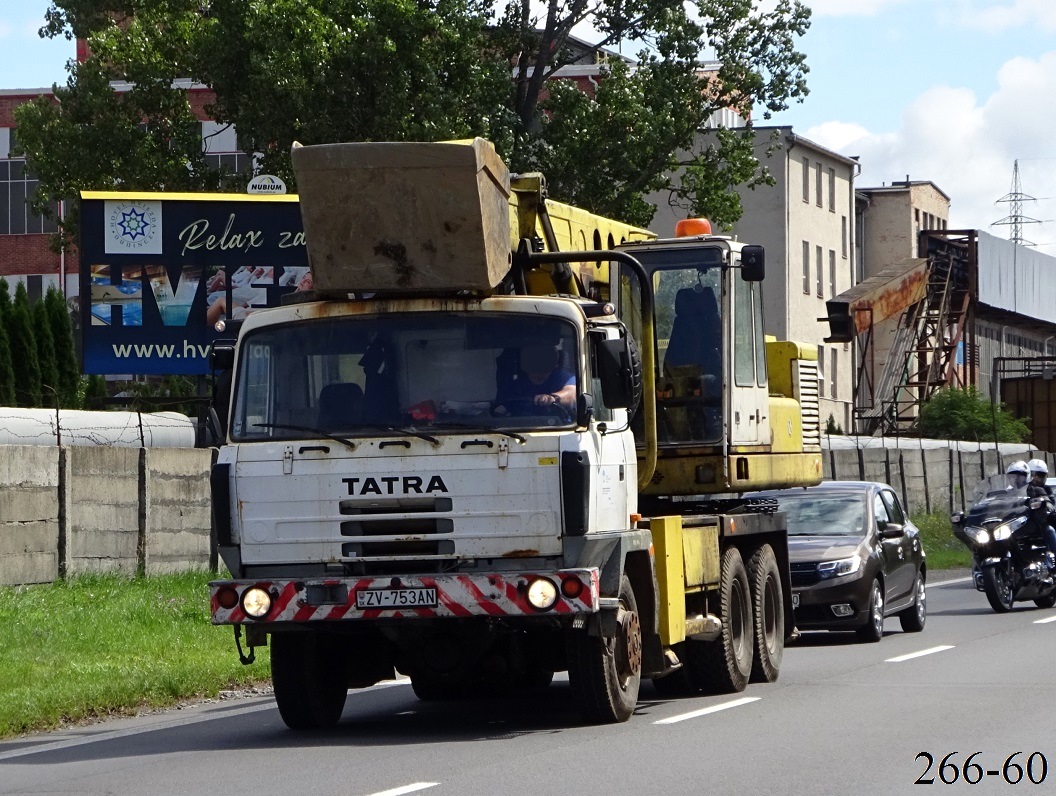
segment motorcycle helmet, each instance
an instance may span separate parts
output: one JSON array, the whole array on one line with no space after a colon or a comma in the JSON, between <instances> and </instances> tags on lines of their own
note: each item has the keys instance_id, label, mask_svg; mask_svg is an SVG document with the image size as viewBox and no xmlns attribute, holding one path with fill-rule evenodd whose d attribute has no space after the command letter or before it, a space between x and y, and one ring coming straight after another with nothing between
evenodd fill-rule
<instances>
[{"instance_id":1,"label":"motorcycle helmet","mask_svg":"<svg viewBox=\"0 0 1056 796\"><path fill-rule=\"evenodd\" d=\"M1006 470L1006 476L1009 487L1015 489L1019 489L1025 487L1030 473L1030 468L1027 462L1022 460L1018 460L1011 463Z\"/></svg>"},{"instance_id":2,"label":"motorcycle helmet","mask_svg":"<svg viewBox=\"0 0 1056 796\"><path fill-rule=\"evenodd\" d=\"M1032 474L1039 473L1047 475L1048 473L1048 468L1046 462L1040 459L1032 459L1027 464L1029 472Z\"/></svg>"}]
</instances>

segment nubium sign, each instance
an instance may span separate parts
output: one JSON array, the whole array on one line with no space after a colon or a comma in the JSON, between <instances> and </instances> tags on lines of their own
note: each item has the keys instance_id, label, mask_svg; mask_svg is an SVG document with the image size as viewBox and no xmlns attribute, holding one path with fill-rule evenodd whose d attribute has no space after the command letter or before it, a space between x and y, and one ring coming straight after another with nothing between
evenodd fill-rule
<instances>
[{"instance_id":1,"label":"nubium sign","mask_svg":"<svg viewBox=\"0 0 1056 796\"><path fill-rule=\"evenodd\" d=\"M312 288L297 195L279 195L84 192L81 196L80 280L83 369L92 374L208 374L208 352L216 336L215 323L221 319L241 319L259 308L279 305L282 294Z\"/></svg>"}]
</instances>

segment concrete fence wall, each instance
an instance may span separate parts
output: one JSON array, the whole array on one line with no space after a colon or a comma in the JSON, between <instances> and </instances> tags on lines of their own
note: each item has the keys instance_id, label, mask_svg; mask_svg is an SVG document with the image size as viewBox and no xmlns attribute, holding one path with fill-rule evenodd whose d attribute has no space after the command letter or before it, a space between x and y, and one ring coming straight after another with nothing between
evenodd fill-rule
<instances>
[{"instance_id":1,"label":"concrete fence wall","mask_svg":"<svg viewBox=\"0 0 1056 796\"><path fill-rule=\"evenodd\" d=\"M1048 463L1050 474L1056 475L1056 455L1042 451L1015 454L1001 453L993 449L961 450L952 445L948 447L897 447L844 448L823 450L824 476L825 480L868 480L888 483L896 490L911 513L949 513L967 508L965 500L979 480L1001 472L1015 459L1042 458Z\"/></svg>"},{"instance_id":2,"label":"concrete fence wall","mask_svg":"<svg viewBox=\"0 0 1056 796\"><path fill-rule=\"evenodd\" d=\"M158 574L216 565L211 554L211 511L208 475L212 459L211 451L202 449L92 447L0 446L0 585L43 583L82 573Z\"/></svg>"},{"instance_id":3,"label":"concrete fence wall","mask_svg":"<svg viewBox=\"0 0 1056 796\"><path fill-rule=\"evenodd\" d=\"M211 541L211 514L209 477L212 455L210 450L175 448L0 446L0 585L44 583L83 573L160 574L200 567L217 567ZM840 480L878 480L892 485L911 512L949 512L966 508L964 500L979 479L1002 471L1014 458L1044 458L1056 474L1056 457L1048 452L1000 453L993 449L971 450L932 445L928 447L843 447L823 451L824 478Z\"/></svg>"}]
</instances>

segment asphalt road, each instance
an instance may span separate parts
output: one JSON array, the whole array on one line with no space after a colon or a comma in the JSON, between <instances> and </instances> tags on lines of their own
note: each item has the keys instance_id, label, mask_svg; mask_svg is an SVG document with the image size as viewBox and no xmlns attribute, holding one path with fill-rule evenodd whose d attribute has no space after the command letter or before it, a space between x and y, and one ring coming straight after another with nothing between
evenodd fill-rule
<instances>
[{"instance_id":1,"label":"asphalt road","mask_svg":"<svg viewBox=\"0 0 1056 796\"><path fill-rule=\"evenodd\" d=\"M599 727L581 725L563 676L541 697L490 702L419 703L405 680L350 693L342 722L334 731L294 734L285 729L269 696L201 705L0 743L0 794L197 794L215 792L265 794L532 794L783 794L920 793L915 781L930 779L938 792L1051 792L1056 789L1056 609L1040 610L1029 603L1007 615L996 615L963 574L938 574L928 591L929 617L923 633L906 635L892 619L881 643L860 645L851 634L809 633L786 650L780 681L731 695L665 701L644 684L638 712L627 724ZM982 781L965 785L963 773ZM954 752L942 772L940 761Z\"/></svg>"}]
</instances>

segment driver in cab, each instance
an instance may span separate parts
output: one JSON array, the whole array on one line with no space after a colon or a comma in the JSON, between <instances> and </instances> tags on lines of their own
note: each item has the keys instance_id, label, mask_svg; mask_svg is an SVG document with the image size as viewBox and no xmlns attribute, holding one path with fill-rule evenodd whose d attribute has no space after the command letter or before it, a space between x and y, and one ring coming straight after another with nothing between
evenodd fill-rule
<instances>
[{"instance_id":1,"label":"driver in cab","mask_svg":"<svg viewBox=\"0 0 1056 796\"><path fill-rule=\"evenodd\" d=\"M571 415L574 410L576 399L576 382L574 374L560 367L560 350L558 345L549 343L533 343L521 347L519 351L519 367L511 379L501 387L496 398L495 414L504 415L519 413L517 407L534 407L534 411L529 410L526 414L545 413L549 407L556 407Z\"/></svg>"}]
</instances>

